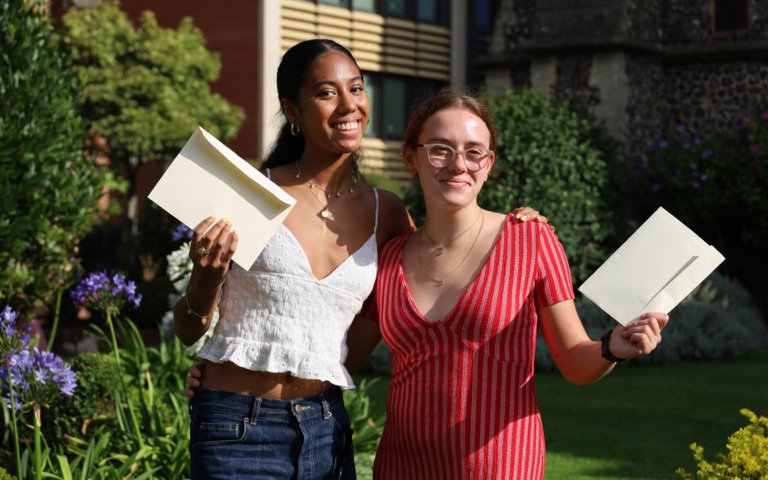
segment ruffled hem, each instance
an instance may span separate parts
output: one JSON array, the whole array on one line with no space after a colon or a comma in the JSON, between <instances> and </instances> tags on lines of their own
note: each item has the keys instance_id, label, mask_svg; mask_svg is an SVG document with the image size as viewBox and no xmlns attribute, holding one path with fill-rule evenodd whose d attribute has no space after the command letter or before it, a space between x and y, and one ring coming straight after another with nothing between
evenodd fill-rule
<instances>
[{"instance_id":1,"label":"ruffled hem","mask_svg":"<svg viewBox=\"0 0 768 480\"><path fill-rule=\"evenodd\" d=\"M345 367L336 360L330 360L310 351L289 348L284 345L244 341L238 338L225 337L214 335L202 347L197 354L199 358L216 363L231 362L243 368L250 370L277 373L288 372L297 377L307 379L326 381L346 389L355 389L354 382Z\"/></svg>"}]
</instances>

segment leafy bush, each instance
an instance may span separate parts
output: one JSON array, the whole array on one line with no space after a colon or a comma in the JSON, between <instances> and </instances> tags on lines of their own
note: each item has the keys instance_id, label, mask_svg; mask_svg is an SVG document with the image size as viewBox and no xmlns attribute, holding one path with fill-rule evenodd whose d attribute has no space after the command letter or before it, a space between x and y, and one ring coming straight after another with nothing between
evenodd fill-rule
<instances>
[{"instance_id":1,"label":"leafy bush","mask_svg":"<svg viewBox=\"0 0 768 480\"><path fill-rule=\"evenodd\" d=\"M604 197L609 176L607 143L594 124L569 108L567 104L529 90L509 90L501 94L487 98L499 136L496 158L491 177L481 193L479 200L484 207L495 211L508 212L519 206L530 205L542 212L556 228L570 260L572 273L576 281L584 280L590 272L606 258L606 242L613 233L614 217L612 206Z\"/></svg>"},{"instance_id":2,"label":"leafy bush","mask_svg":"<svg viewBox=\"0 0 768 480\"><path fill-rule=\"evenodd\" d=\"M697 472L693 474L686 472L683 468L677 470L677 474L684 480L724 480L728 479L753 480L768 480L768 418L762 416L758 417L755 413L747 409L742 409L740 413L749 419L750 424L740 429L729 437L727 445L728 453L717 455L719 462L709 463L704 457L704 449L695 443L690 446L698 465Z\"/></svg>"},{"instance_id":3,"label":"leafy bush","mask_svg":"<svg viewBox=\"0 0 768 480\"><path fill-rule=\"evenodd\" d=\"M716 271L670 313L670 322L662 333L662 342L652 354L634 359L629 364L674 362L686 360L732 358L756 353L768 346L768 330L763 322L761 313L754 304L750 293L737 283ZM616 322L589 300L579 296L576 302L577 309L591 339L598 339L603 332L615 326ZM541 371L550 371L556 368L544 341L541 337L537 343L536 366Z\"/></svg>"},{"instance_id":4,"label":"leafy bush","mask_svg":"<svg viewBox=\"0 0 768 480\"><path fill-rule=\"evenodd\" d=\"M48 412L50 419L45 425L46 438L51 442L57 444L65 444L68 437L91 438L97 430L100 434L106 433L102 426L115 433L119 432L116 423L114 399L112 394L115 385L119 384L119 375L114 359L108 355L101 353L82 353L67 360L78 379L78 390L75 396L63 399L53 404Z\"/></svg>"},{"instance_id":5,"label":"leafy bush","mask_svg":"<svg viewBox=\"0 0 768 480\"><path fill-rule=\"evenodd\" d=\"M91 228L94 217L95 203L100 193L95 167L84 155L84 129L77 113L76 96L78 91L68 56L56 41L51 23L28 5L37 3L20 0L10 0L0 4L0 88L0 246L0 298L28 316L38 315L57 290L67 286L78 267L76 256L78 239Z\"/></svg>"}]
</instances>

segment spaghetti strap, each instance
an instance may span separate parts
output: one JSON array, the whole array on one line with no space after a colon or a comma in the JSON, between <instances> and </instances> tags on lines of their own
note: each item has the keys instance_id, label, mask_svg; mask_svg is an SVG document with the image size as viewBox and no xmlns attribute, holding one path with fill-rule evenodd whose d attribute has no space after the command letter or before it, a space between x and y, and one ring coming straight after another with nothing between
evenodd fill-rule
<instances>
[{"instance_id":1,"label":"spaghetti strap","mask_svg":"<svg viewBox=\"0 0 768 480\"><path fill-rule=\"evenodd\" d=\"M271 180L271 169L269 168L267 168L265 169L267 178Z\"/></svg>"},{"instance_id":2,"label":"spaghetti strap","mask_svg":"<svg viewBox=\"0 0 768 480\"><path fill-rule=\"evenodd\" d=\"M373 235L376 235L377 231L378 224L379 218L379 198L378 191L374 186L373 190L375 198L375 219Z\"/></svg>"}]
</instances>

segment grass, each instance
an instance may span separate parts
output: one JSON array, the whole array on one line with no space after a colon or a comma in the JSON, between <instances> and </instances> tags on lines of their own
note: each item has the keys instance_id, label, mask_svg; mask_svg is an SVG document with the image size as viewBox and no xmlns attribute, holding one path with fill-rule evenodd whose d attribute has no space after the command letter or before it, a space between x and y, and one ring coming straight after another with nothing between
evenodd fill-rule
<instances>
[{"instance_id":1,"label":"grass","mask_svg":"<svg viewBox=\"0 0 768 480\"><path fill-rule=\"evenodd\" d=\"M637 480L676 479L675 469L682 467L691 473L695 472L695 463L688 446L694 441L705 448L705 455L711 462L717 453L724 452L728 436L748 423L738 410L748 408L759 415L768 416L768 353L762 355L743 359L691 362L676 364L618 367L608 377L593 385L577 387L567 382L557 373L536 374L536 383L547 443L546 480ZM383 412L386 386L383 380L372 393L372 407ZM358 477L362 480L370 478L371 455L358 458Z\"/></svg>"}]
</instances>

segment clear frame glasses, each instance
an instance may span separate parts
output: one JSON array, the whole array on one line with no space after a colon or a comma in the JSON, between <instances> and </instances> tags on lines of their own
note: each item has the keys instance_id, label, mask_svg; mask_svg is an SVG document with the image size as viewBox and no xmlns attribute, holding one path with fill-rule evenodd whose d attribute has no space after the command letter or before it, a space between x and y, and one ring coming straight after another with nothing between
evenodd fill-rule
<instances>
[{"instance_id":1,"label":"clear frame glasses","mask_svg":"<svg viewBox=\"0 0 768 480\"><path fill-rule=\"evenodd\" d=\"M462 153L467 170L472 171L477 171L483 168L490 156L495 152L482 146L473 146L464 150L457 150L449 145L438 143L428 143L426 144L417 144L413 147L421 147L427 149L427 157L430 164L435 167L442 168L446 167L454 162L458 154Z\"/></svg>"}]
</instances>

